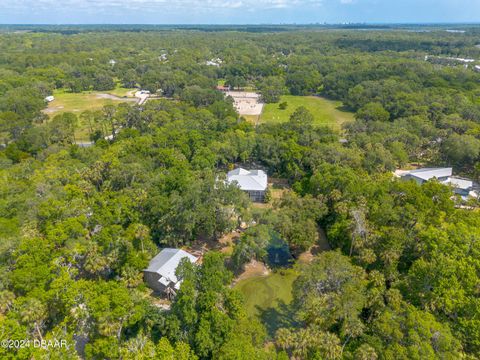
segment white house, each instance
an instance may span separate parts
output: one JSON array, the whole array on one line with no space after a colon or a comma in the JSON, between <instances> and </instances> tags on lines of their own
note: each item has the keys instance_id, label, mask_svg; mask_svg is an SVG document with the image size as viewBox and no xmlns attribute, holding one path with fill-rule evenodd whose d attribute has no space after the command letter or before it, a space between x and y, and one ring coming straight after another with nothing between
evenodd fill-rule
<instances>
[{"instance_id":1,"label":"white house","mask_svg":"<svg viewBox=\"0 0 480 360\"><path fill-rule=\"evenodd\" d=\"M452 176L453 168L420 168L422 169L410 170L396 170L395 175L403 179L407 180L414 179L418 184L422 184L427 181L436 178L439 182L445 181Z\"/></svg>"},{"instance_id":2,"label":"white house","mask_svg":"<svg viewBox=\"0 0 480 360\"><path fill-rule=\"evenodd\" d=\"M410 170L396 170L395 175L405 180L414 180L420 185L430 180L435 179L441 183L453 187L455 193L465 199L469 197L478 197L478 193L474 189L474 183L470 180L452 176L452 168L420 168L422 169Z\"/></svg>"},{"instance_id":3,"label":"white house","mask_svg":"<svg viewBox=\"0 0 480 360\"><path fill-rule=\"evenodd\" d=\"M198 258L184 250L171 248L165 248L150 261L148 268L144 270L144 278L149 287L159 293L165 293L168 295L176 295L176 293L179 289L181 284L181 280L177 278L175 272L182 259L187 258L192 263L197 263Z\"/></svg>"},{"instance_id":4,"label":"white house","mask_svg":"<svg viewBox=\"0 0 480 360\"><path fill-rule=\"evenodd\" d=\"M459 195L465 200L469 198L469 197L478 198L479 196L478 192L474 190L474 182L470 180L456 177L450 177L446 181L442 182L447 185L451 185L454 189L455 194Z\"/></svg>"},{"instance_id":5,"label":"white house","mask_svg":"<svg viewBox=\"0 0 480 360\"><path fill-rule=\"evenodd\" d=\"M263 202L265 199L265 194L267 189L268 183L268 178L266 173L262 170L246 170L242 168L237 168L227 173L227 181L229 184L233 183L237 185L240 189L248 193L252 201L259 202Z\"/></svg>"}]
</instances>

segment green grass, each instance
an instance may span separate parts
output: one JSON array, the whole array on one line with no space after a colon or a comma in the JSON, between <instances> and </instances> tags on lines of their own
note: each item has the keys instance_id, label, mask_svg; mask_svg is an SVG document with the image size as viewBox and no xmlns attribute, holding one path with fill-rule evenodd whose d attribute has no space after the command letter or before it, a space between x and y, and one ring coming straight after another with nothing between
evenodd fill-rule
<instances>
[{"instance_id":1,"label":"green grass","mask_svg":"<svg viewBox=\"0 0 480 360\"><path fill-rule=\"evenodd\" d=\"M257 115L241 115L241 116L246 119L245 120L251 123L256 124L257 124L259 120L259 116Z\"/></svg>"},{"instance_id":2,"label":"green grass","mask_svg":"<svg viewBox=\"0 0 480 360\"><path fill-rule=\"evenodd\" d=\"M126 97L130 94L128 93L137 91L137 89L124 88L118 84L117 84L116 88L112 90L109 90L104 93L106 93L120 97Z\"/></svg>"},{"instance_id":3,"label":"green grass","mask_svg":"<svg viewBox=\"0 0 480 360\"><path fill-rule=\"evenodd\" d=\"M51 118L58 114L69 112L79 115L86 110L99 110L108 104L117 104L128 100L123 98L128 96L128 93L135 89L128 89L117 86L115 89L107 91L92 91L77 93L69 93L62 90L54 91L53 95L56 99L49 103L45 112ZM89 135L88 124L84 123L79 119L78 125L79 125L75 135L77 140L84 141L89 140ZM116 100L100 97L105 94L112 95L118 97Z\"/></svg>"},{"instance_id":4,"label":"green grass","mask_svg":"<svg viewBox=\"0 0 480 360\"><path fill-rule=\"evenodd\" d=\"M252 316L258 316L262 310L266 310L270 308L275 308L281 303L289 304L292 299L292 285L298 274L292 269L282 270L283 275L279 271L266 276L252 277L238 282L235 287L244 295L247 313Z\"/></svg>"},{"instance_id":5,"label":"green grass","mask_svg":"<svg viewBox=\"0 0 480 360\"><path fill-rule=\"evenodd\" d=\"M126 96L128 92L132 90L118 87L116 89L103 92L92 91L77 93L68 93L62 90L58 90L53 93L55 100L49 103L46 111L51 117L57 114L65 112L70 112L79 114L84 111L100 109L105 105L119 102L120 100L114 100L100 97L99 94L108 94L120 97Z\"/></svg>"},{"instance_id":6,"label":"green grass","mask_svg":"<svg viewBox=\"0 0 480 360\"><path fill-rule=\"evenodd\" d=\"M247 314L252 317L257 317L265 324L268 334L273 337L275 333L280 327L287 326L293 322L292 308L288 305L292 302L292 286L294 281L298 276L297 272L293 269L287 269L265 276L259 276L246 279L240 282L234 287L242 293L244 297Z\"/></svg>"},{"instance_id":7,"label":"green grass","mask_svg":"<svg viewBox=\"0 0 480 360\"><path fill-rule=\"evenodd\" d=\"M262 114L260 117L260 123L264 123L268 122L275 123L279 123L288 121L293 112L299 107L302 106L306 107L314 116L314 124L318 126L329 126L335 129L340 129L342 124L354 120L354 115L353 113L341 110L342 103L338 101L333 101L322 97L310 96L298 96L286 95L281 97L280 103L266 104ZM288 106L285 110L278 109L281 102L287 102Z\"/></svg>"}]
</instances>

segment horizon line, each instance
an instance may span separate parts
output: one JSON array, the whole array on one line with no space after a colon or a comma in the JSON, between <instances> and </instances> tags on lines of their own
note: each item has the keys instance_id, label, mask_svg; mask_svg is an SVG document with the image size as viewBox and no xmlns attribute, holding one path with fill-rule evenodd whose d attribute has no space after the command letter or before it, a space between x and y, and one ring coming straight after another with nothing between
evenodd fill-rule
<instances>
[{"instance_id":1,"label":"horizon line","mask_svg":"<svg viewBox=\"0 0 480 360\"><path fill-rule=\"evenodd\" d=\"M67 25L82 26L151 26L307 26L316 26L361 25L365 25L369 26L374 25L463 25L480 25L480 21L474 22L439 22L406 21L404 22L346 22L308 22L268 23L79 23L75 22L67 23L0 23L0 26L63 26Z\"/></svg>"}]
</instances>

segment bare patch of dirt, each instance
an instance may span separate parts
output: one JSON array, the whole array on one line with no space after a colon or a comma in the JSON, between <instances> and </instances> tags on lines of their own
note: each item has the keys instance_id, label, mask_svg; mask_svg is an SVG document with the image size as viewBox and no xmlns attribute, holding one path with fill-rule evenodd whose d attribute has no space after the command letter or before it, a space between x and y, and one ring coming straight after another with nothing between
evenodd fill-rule
<instances>
[{"instance_id":1,"label":"bare patch of dirt","mask_svg":"<svg viewBox=\"0 0 480 360\"><path fill-rule=\"evenodd\" d=\"M220 247L220 252L227 254L231 254L235 241L239 239L241 232L237 230L238 231L231 232L226 234L221 238L219 239L218 243L220 244L221 248Z\"/></svg>"},{"instance_id":2,"label":"bare patch of dirt","mask_svg":"<svg viewBox=\"0 0 480 360\"><path fill-rule=\"evenodd\" d=\"M239 238L241 234L241 230L236 230L223 235L220 239L216 240L203 237L199 237L196 241L189 246L183 249L198 257L202 257L205 253L212 250L219 251L225 254L230 255L233 250L233 246L235 241Z\"/></svg>"},{"instance_id":3,"label":"bare patch of dirt","mask_svg":"<svg viewBox=\"0 0 480 360\"><path fill-rule=\"evenodd\" d=\"M59 111L63 109L65 107L63 106L52 106L54 107L49 107L41 111L44 112L42 113L49 114L54 113Z\"/></svg>"},{"instance_id":4,"label":"bare patch of dirt","mask_svg":"<svg viewBox=\"0 0 480 360\"><path fill-rule=\"evenodd\" d=\"M243 280L254 277L265 276L270 275L271 271L263 262L255 261L257 260L252 260L252 261L245 265L244 270L234 281L233 285L242 280Z\"/></svg>"},{"instance_id":5,"label":"bare patch of dirt","mask_svg":"<svg viewBox=\"0 0 480 360\"><path fill-rule=\"evenodd\" d=\"M108 99L116 101L135 101L137 100L133 98L119 97L115 95L105 93L101 93L96 95L96 98L101 99Z\"/></svg>"}]
</instances>

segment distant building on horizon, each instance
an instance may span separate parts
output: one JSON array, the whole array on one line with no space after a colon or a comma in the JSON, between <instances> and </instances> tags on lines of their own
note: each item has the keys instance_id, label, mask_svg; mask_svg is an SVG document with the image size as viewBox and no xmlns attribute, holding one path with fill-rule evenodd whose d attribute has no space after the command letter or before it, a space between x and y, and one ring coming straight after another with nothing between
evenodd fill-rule
<instances>
[{"instance_id":1,"label":"distant building on horizon","mask_svg":"<svg viewBox=\"0 0 480 360\"><path fill-rule=\"evenodd\" d=\"M246 170L242 168L237 168L227 173L227 182L230 184L236 184L243 191L249 194L251 200L255 202L265 202L265 196L268 185L268 178L266 173L262 170Z\"/></svg>"}]
</instances>

